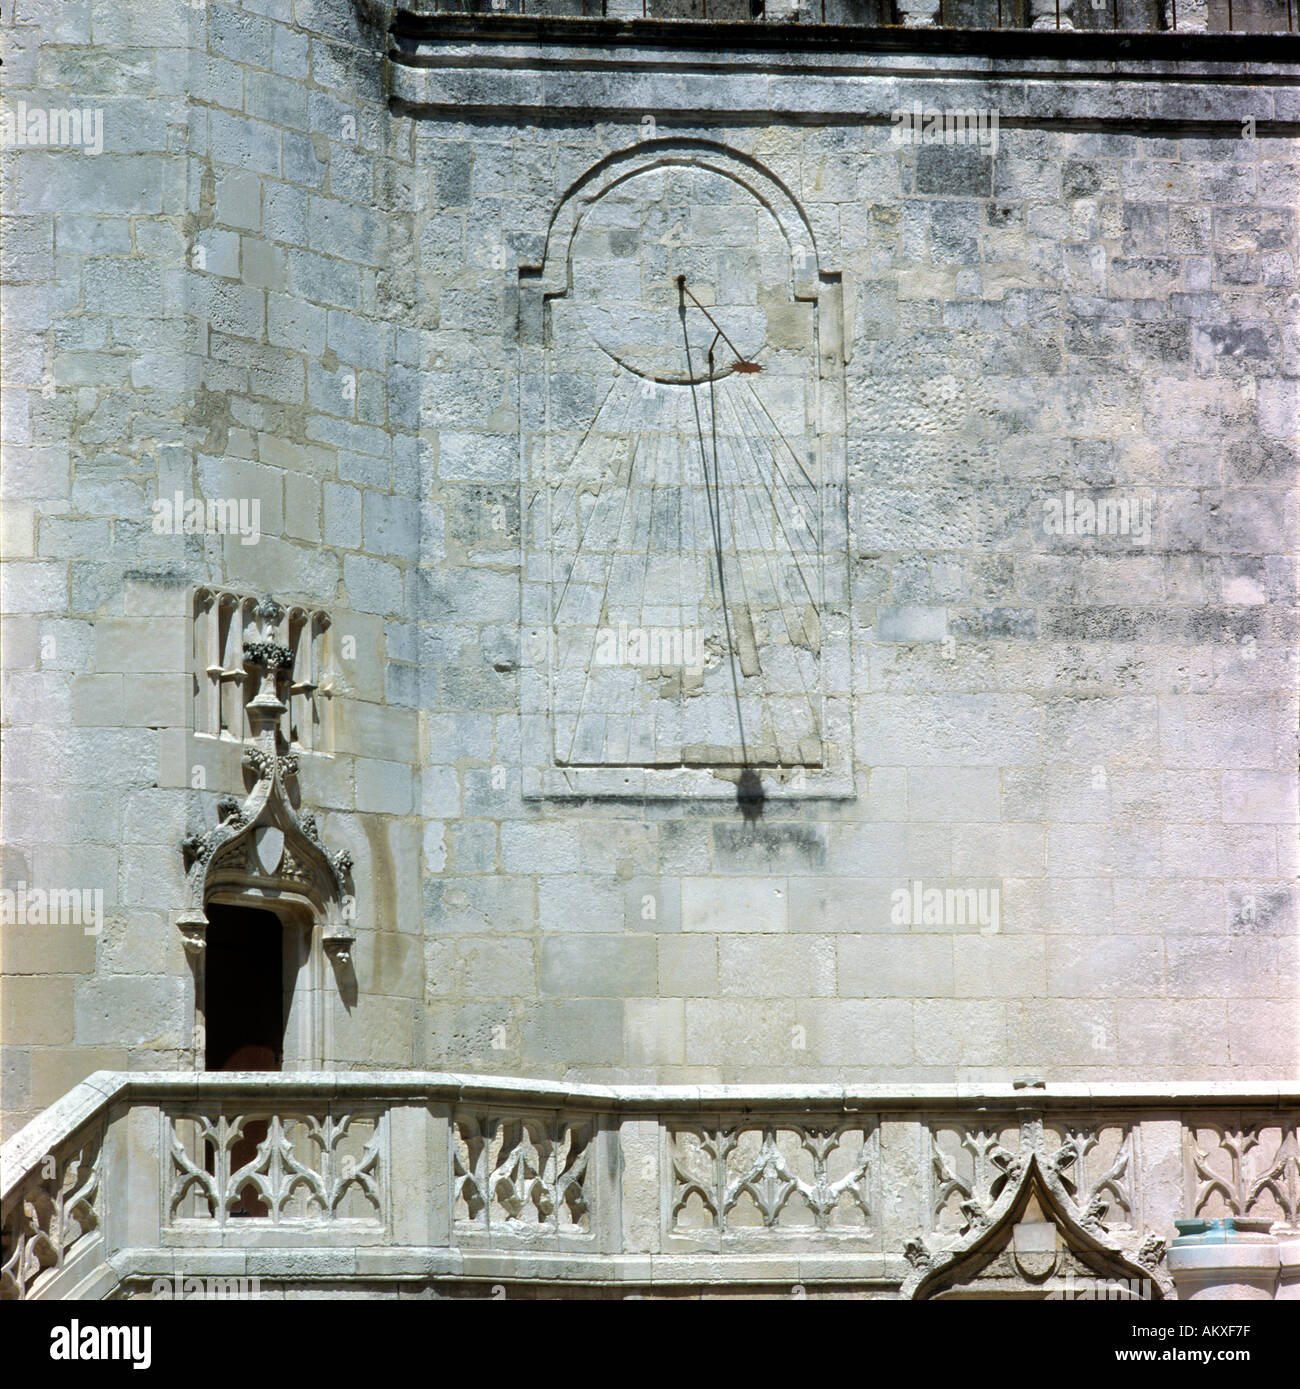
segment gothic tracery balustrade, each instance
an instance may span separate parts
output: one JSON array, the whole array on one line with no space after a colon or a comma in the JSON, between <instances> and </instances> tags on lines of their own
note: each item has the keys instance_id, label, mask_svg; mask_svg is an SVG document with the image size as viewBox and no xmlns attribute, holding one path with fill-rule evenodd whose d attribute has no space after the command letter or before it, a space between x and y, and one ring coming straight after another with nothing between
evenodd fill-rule
<instances>
[{"instance_id":1,"label":"gothic tracery balustrade","mask_svg":"<svg viewBox=\"0 0 1300 1389\"><path fill-rule=\"evenodd\" d=\"M205 1075L100 1073L4 1145L3 1297L99 1296L182 1257L198 1273L210 1251L243 1251L244 1271L360 1279L410 1274L412 1256L431 1278L528 1278L545 1262L548 1279L625 1282L655 1258L668 1261L656 1280L717 1282L733 1257L748 1277L816 1279L861 1283L883 1296L917 1295L964 1260L1015 1279L1026 1258L1011 1247L990 1262L987 1249L1022 1219L1055 1221L1059 1270L1073 1277L1110 1266L1171 1296L1164 1258L1176 1219L1252 1222L1282 1242L1300 1240L1300 1096L1123 1096L1074 1091L921 1097L868 1086L862 1093L717 1087L704 1109L693 1087L574 1087L422 1073Z\"/></svg>"}]
</instances>

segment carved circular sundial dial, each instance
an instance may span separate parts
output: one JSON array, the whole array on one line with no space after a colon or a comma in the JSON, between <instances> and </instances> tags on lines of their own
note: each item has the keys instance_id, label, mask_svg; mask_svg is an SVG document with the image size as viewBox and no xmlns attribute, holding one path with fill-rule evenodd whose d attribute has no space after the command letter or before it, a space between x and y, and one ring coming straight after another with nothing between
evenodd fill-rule
<instances>
[{"instance_id":1,"label":"carved circular sundial dial","mask_svg":"<svg viewBox=\"0 0 1300 1389\"><path fill-rule=\"evenodd\" d=\"M676 167L652 169L632 175L592 206L577 228L571 248L574 302L591 337L618 363L636 375L668 385L707 379L706 357L716 324L723 324L735 348L717 358L713 374L716 379L732 373L737 357L753 362L769 344L769 313L790 299L790 249L773 214L730 179L711 170ZM685 279L694 302L683 318L680 284ZM714 327L697 306L713 316Z\"/></svg>"}]
</instances>

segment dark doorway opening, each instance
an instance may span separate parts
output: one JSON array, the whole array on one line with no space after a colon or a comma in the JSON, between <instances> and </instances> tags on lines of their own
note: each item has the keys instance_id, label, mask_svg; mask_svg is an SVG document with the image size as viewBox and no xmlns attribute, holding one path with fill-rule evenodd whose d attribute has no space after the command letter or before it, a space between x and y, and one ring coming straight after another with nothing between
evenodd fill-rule
<instances>
[{"instance_id":1,"label":"dark doorway opening","mask_svg":"<svg viewBox=\"0 0 1300 1389\"><path fill-rule=\"evenodd\" d=\"M282 1070L285 1011L283 971L283 928L277 915L263 910L214 904L207 906L208 927L205 955L205 1069L209 1071L249 1070L278 1071ZM269 1134L268 1120L249 1116L229 1145L229 1173L233 1177L246 1167L256 1170ZM240 1183L228 1211L234 1217L265 1217L270 1213L253 1180ZM207 1171L215 1171L216 1150L209 1141L205 1155Z\"/></svg>"},{"instance_id":2,"label":"dark doorway opening","mask_svg":"<svg viewBox=\"0 0 1300 1389\"><path fill-rule=\"evenodd\" d=\"M283 969L283 929L276 914L262 910L213 904L206 907L208 921L205 968L205 994L206 1070L281 1070L285 1024Z\"/></svg>"}]
</instances>

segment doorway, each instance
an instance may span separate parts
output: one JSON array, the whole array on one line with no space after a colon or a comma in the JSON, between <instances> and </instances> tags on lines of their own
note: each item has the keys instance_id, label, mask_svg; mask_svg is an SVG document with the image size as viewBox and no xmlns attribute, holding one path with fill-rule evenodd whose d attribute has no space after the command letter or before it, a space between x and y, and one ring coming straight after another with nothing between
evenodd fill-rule
<instances>
[{"instance_id":1,"label":"doorway","mask_svg":"<svg viewBox=\"0 0 1300 1389\"><path fill-rule=\"evenodd\" d=\"M205 1069L209 1071L281 1071L283 1062L286 1013L283 961L283 926L274 912L212 903L207 909L208 923L205 968ZM232 1174L256 1162L268 1138L268 1120L250 1117L229 1149L229 1169ZM236 1191L229 1213L236 1217L264 1218L270 1213L251 1180ZM216 1153L209 1142L206 1155L207 1171L213 1172Z\"/></svg>"},{"instance_id":2,"label":"doorway","mask_svg":"<svg viewBox=\"0 0 1300 1389\"><path fill-rule=\"evenodd\" d=\"M209 1071L238 1070L281 1071L284 1053L285 1009L283 963L283 929L279 918L270 911L211 903L207 909L208 923L205 968L205 1069Z\"/></svg>"}]
</instances>

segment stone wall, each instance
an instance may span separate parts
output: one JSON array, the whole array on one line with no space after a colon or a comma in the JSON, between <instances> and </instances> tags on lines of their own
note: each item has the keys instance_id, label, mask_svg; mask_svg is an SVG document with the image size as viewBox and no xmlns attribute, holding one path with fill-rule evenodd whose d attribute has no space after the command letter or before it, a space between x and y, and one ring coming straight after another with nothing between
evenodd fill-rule
<instances>
[{"instance_id":1,"label":"stone wall","mask_svg":"<svg viewBox=\"0 0 1300 1389\"><path fill-rule=\"evenodd\" d=\"M1172 69L1062 59L1049 82L1012 55L988 81L963 57L927 52L933 78L899 75L907 54L734 51L723 74L684 41L611 50L593 41L518 52L507 25L473 45L408 19L388 64L382 8L327 0L258 4L4 5L6 108L100 110L104 150L5 146L4 887L104 890L103 931L10 923L3 938L6 1123L15 1127L92 1070L193 1065L194 983L175 922L184 901L182 836L215 823L217 795L244 793L238 745L193 736L190 594L198 584L325 609L332 617L334 750L303 754L299 784L327 845L354 855L359 928L351 978L331 993L324 1062L341 1068L426 1066L601 1081L1002 1081L1026 1068L1068 1080L1280 1078L1297 1060L1295 586L1297 109L1292 72L1170 37ZM842 421L823 411L814 429L846 528L818 561L843 592L818 614L828 642L817 678L844 721L825 726L840 781L766 772L760 813L736 803L736 774L642 772L633 795L586 782L571 799L533 775L551 711L535 701L538 577L523 567L548 475L529 442L588 428L593 400L574 384L565 421L541 421L526 390L555 333L531 295L553 252L546 230L594 170L637 153L651 161L737 160L785 191L815 245L820 380L842 383ZM156 533L154 503L175 497L257 501L259 536ZM996 111L993 142L909 143L891 111ZM1080 507L1108 500L1132 508L1120 534L1079 533ZM627 274L661 275L651 243L635 243ZM542 373L599 376L592 353Z\"/></svg>"},{"instance_id":2,"label":"stone wall","mask_svg":"<svg viewBox=\"0 0 1300 1389\"><path fill-rule=\"evenodd\" d=\"M420 629L409 619L436 573L438 518L428 502L432 478L418 448L415 386L421 349L411 303L412 131L386 118L379 29L349 4L33 3L4 5L5 113L70 107L100 113L103 152L5 144L4 886L103 891L103 931L9 923L3 941L7 1125L46 1106L96 1066L193 1065L194 985L174 919L185 902L181 838L215 822L217 796L244 793L239 744L192 736L191 589L202 583L328 610L334 651L334 751L302 756L301 791L329 846L353 851L359 908L354 1007L335 999L329 1060L345 1068L412 1064L421 994ZM176 498L256 504L255 535L163 532Z\"/></svg>"}]
</instances>

